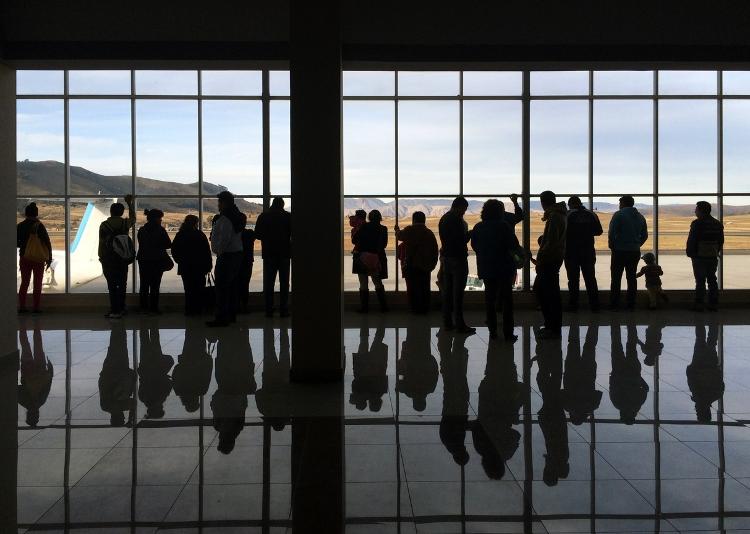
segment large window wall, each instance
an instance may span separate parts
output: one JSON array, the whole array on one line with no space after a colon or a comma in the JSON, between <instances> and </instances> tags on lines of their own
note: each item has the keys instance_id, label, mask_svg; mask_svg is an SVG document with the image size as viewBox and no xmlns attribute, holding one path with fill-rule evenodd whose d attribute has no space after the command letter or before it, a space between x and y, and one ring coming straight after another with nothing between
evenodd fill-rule
<instances>
[{"instance_id":1,"label":"large window wall","mask_svg":"<svg viewBox=\"0 0 750 534\"><path fill-rule=\"evenodd\" d=\"M709 200L727 229L727 244L721 267L721 283L724 288L749 288L750 182L744 174L750 162L750 73L737 71L345 71L343 76L345 288L355 290L358 282L352 273L347 217L357 209L380 209L390 233L388 289L402 290L392 226L408 224L414 211L424 211L433 230L455 194L469 198L468 225L477 223L483 200L499 196L510 210L509 194L519 193L528 217L515 228L519 239L534 252L543 226L538 196L543 189L553 189L562 201L574 193L599 214L606 232L597 242L599 284L609 285L609 262L606 228L620 195L632 194L649 223L650 238L643 249L655 251L665 271L665 288L691 288L691 266L684 254L685 239L696 200ZM77 238L90 203L106 211L113 198L135 193L141 223L143 207L162 207L169 232L173 235L185 214L196 213L207 229L219 189L228 188L241 197L241 205L252 223L272 195L290 196L289 79L287 71L18 71L18 213L33 198L52 234L57 268L45 291L104 291L96 262L84 257L85 240ZM165 290L182 290L174 270L165 279ZM530 287L534 272L519 272L518 287ZM252 284L259 288L260 261Z\"/></svg>"}]
</instances>

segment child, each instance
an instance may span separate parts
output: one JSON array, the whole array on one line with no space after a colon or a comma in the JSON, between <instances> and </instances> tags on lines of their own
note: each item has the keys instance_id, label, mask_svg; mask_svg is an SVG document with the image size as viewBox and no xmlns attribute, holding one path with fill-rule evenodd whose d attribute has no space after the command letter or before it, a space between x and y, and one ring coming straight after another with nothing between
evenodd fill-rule
<instances>
[{"instance_id":1,"label":"child","mask_svg":"<svg viewBox=\"0 0 750 534\"><path fill-rule=\"evenodd\" d=\"M649 297L649 309L656 309L658 304L659 299L668 302L668 298L662 287L662 283L660 278L663 274L662 268L656 264L656 260L654 254L649 252L643 255L642 258L646 265L642 267L636 277L645 276L646 285Z\"/></svg>"},{"instance_id":2,"label":"child","mask_svg":"<svg viewBox=\"0 0 750 534\"><path fill-rule=\"evenodd\" d=\"M351 237L353 238L359 230L366 222L367 215L365 210L359 209L361 210L356 210L355 214L349 217L349 224L351 228ZM358 252L357 245L354 245L353 254Z\"/></svg>"}]
</instances>

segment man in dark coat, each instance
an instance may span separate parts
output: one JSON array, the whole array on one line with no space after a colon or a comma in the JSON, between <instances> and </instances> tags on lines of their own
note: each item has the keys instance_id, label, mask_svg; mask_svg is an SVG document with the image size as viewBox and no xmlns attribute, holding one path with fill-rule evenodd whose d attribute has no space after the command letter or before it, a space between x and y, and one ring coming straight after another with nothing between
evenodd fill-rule
<instances>
[{"instance_id":1,"label":"man in dark coat","mask_svg":"<svg viewBox=\"0 0 750 534\"><path fill-rule=\"evenodd\" d=\"M691 258L696 288L694 309L701 312L704 307L705 291L708 284L708 310L716 311L718 303L718 285L717 278L718 258L724 243L724 232L722 223L711 215L711 205L703 200L696 203L695 214L697 218L691 223L689 235L687 240L686 251L687 256Z\"/></svg>"},{"instance_id":2,"label":"man in dark coat","mask_svg":"<svg viewBox=\"0 0 750 534\"><path fill-rule=\"evenodd\" d=\"M596 256L594 242L596 237L602 235L603 231L600 221L595 213L585 208L578 196L571 196L568 201L569 210L567 216L565 258L564 262L567 274L569 291L568 298L568 311L577 311L578 307L580 276L583 275L591 311L596 313L600 308L595 268Z\"/></svg>"},{"instance_id":3,"label":"man in dark coat","mask_svg":"<svg viewBox=\"0 0 750 534\"><path fill-rule=\"evenodd\" d=\"M262 245L263 273L263 288L265 303L265 312L267 317L273 316L274 306L274 291L277 274L279 278L280 294L279 312L281 317L289 317L288 301L291 252L291 214L284 209L284 199L280 197L274 197L269 210L259 215L255 227L255 238L261 241Z\"/></svg>"}]
</instances>

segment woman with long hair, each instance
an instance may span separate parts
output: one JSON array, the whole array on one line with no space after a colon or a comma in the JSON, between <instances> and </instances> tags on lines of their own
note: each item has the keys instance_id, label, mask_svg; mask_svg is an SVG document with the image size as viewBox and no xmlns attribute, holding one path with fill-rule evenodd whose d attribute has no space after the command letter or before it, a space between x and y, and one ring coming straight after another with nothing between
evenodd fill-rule
<instances>
[{"instance_id":1,"label":"woman with long hair","mask_svg":"<svg viewBox=\"0 0 750 534\"><path fill-rule=\"evenodd\" d=\"M26 298L32 275L33 273L33 313L40 313L41 296L44 270L51 265L52 255L52 247L48 232L39 219L39 214L37 204L33 202L24 207L25 219L17 225L17 247L19 251L19 266L21 274L21 281L18 294L18 313L26 313Z\"/></svg>"},{"instance_id":2,"label":"woman with long hair","mask_svg":"<svg viewBox=\"0 0 750 534\"><path fill-rule=\"evenodd\" d=\"M388 277L387 260L385 251L388 241L388 235L387 228L381 224L382 216L379 210L372 210L368 215L368 222L362 225L358 231L352 235L352 240L359 253L359 265L357 271L360 287L359 291L360 297L360 312L365 313L369 310L369 295L368 278L372 279L375 288L381 311L387 311L384 286L382 281Z\"/></svg>"},{"instance_id":3,"label":"woman with long hair","mask_svg":"<svg viewBox=\"0 0 750 534\"><path fill-rule=\"evenodd\" d=\"M199 218L192 214L186 216L172 243L172 255L178 266L178 273L182 279L185 296L185 315L197 315L201 313L204 307L203 296L207 275L212 271L213 261L208 238L199 228Z\"/></svg>"},{"instance_id":4,"label":"woman with long hair","mask_svg":"<svg viewBox=\"0 0 750 534\"><path fill-rule=\"evenodd\" d=\"M137 231L138 249L137 257L139 266L140 288L140 305L141 311L155 314L159 314L159 296L161 280L164 272L171 270L173 263L167 252L172 244L168 235L162 224L164 213L157 209L146 209L144 213L148 221Z\"/></svg>"}]
</instances>

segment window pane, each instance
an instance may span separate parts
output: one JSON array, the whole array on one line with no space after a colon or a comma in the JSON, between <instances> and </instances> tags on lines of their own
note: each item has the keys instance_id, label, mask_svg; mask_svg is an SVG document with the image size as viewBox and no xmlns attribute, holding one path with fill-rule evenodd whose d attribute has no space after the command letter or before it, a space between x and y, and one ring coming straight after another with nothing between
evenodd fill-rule
<instances>
[{"instance_id":1,"label":"window pane","mask_svg":"<svg viewBox=\"0 0 750 534\"><path fill-rule=\"evenodd\" d=\"M164 213L162 224L170 238L174 238L185 217L190 214L199 216L199 202L197 198L181 198L177 199L159 198L138 198L137 203L137 218L136 231L147 222L143 213L145 209L161 209ZM161 293L170 293L183 292L183 287L181 279L177 272L176 266L170 271L164 272L160 288ZM137 281L140 289L140 276ZM136 247L140 246L136 238Z\"/></svg>"},{"instance_id":2,"label":"window pane","mask_svg":"<svg viewBox=\"0 0 750 534\"><path fill-rule=\"evenodd\" d=\"M724 71L723 73L722 88L723 94L728 95L745 95L750 94L750 71Z\"/></svg>"},{"instance_id":3,"label":"window pane","mask_svg":"<svg viewBox=\"0 0 750 534\"><path fill-rule=\"evenodd\" d=\"M750 154L750 100L723 100L723 149L724 153L723 166L723 191L728 192L750 192Z\"/></svg>"},{"instance_id":4,"label":"window pane","mask_svg":"<svg viewBox=\"0 0 750 534\"><path fill-rule=\"evenodd\" d=\"M101 71L85 70L78 71L69 71L68 77L69 91L70 94L113 95L122 95L131 93L131 71L127 70L106 70Z\"/></svg>"},{"instance_id":5,"label":"window pane","mask_svg":"<svg viewBox=\"0 0 750 534\"><path fill-rule=\"evenodd\" d=\"M34 70L20 70L16 72L16 88L17 94L39 94L41 95L64 94L64 75L63 71Z\"/></svg>"},{"instance_id":6,"label":"window pane","mask_svg":"<svg viewBox=\"0 0 750 534\"><path fill-rule=\"evenodd\" d=\"M72 195L123 195L132 192L131 118L131 103L127 100L70 100L69 105L69 145L71 169L70 184Z\"/></svg>"},{"instance_id":7,"label":"window pane","mask_svg":"<svg viewBox=\"0 0 750 534\"><path fill-rule=\"evenodd\" d=\"M530 150L531 164L531 190L535 195L544 190L552 190L558 193L584 193L588 191L588 101L531 101Z\"/></svg>"},{"instance_id":8,"label":"window pane","mask_svg":"<svg viewBox=\"0 0 750 534\"><path fill-rule=\"evenodd\" d=\"M589 91L589 73L586 71L539 71L530 73L531 94L536 96L551 95L588 95Z\"/></svg>"},{"instance_id":9,"label":"window pane","mask_svg":"<svg viewBox=\"0 0 750 534\"><path fill-rule=\"evenodd\" d=\"M68 203L69 208L70 228L70 291L75 292L90 293L107 292L107 287L98 258L98 233L100 224L109 217L109 212L113 199L71 199ZM128 292L132 291L132 277L128 276ZM126 208L125 217L128 212Z\"/></svg>"},{"instance_id":10,"label":"window pane","mask_svg":"<svg viewBox=\"0 0 750 534\"><path fill-rule=\"evenodd\" d=\"M391 96L395 94L395 76L393 71L345 71L343 74L343 96Z\"/></svg>"},{"instance_id":11,"label":"window pane","mask_svg":"<svg viewBox=\"0 0 750 534\"><path fill-rule=\"evenodd\" d=\"M65 194L64 144L64 105L62 100L17 100L17 186L19 195L48 195Z\"/></svg>"},{"instance_id":12,"label":"window pane","mask_svg":"<svg viewBox=\"0 0 750 534\"><path fill-rule=\"evenodd\" d=\"M382 282L387 290L395 290L396 284L396 278L401 276L396 259L396 243L393 231L396 223L395 212L394 198L344 198L344 218L343 222L344 228L344 291L356 291L359 287L358 275L352 272L352 255L351 228L349 218L357 209L363 209L368 213L375 209L379 210L383 218L382 223L388 230L388 243L386 249L388 277ZM399 282L401 288L404 288L404 282L402 278ZM370 280L369 285L371 291L375 291Z\"/></svg>"},{"instance_id":13,"label":"window pane","mask_svg":"<svg viewBox=\"0 0 750 534\"><path fill-rule=\"evenodd\" d=\"M459 72L398 72L398 94L404 96L457 96L459 93Z\"/></svg>"},{"instance_id":14,"label":"window pane","mask_svg":"<svg viewBox=\"0 0 750 534\"><path fill-rule=\"evenodd\" d=\"M269 71L269 93L273 96L290 96L290 76L289 71Z\"/></svg>"},{"instance_id":15,"label":"window pane","mask_svg":"<svg viewBox=\"0 0 750 534\"><path fill-rule=\"evenodd\" d=\"M717 126L717 105L715 100L669 100L659 102L659 193L715 192L717 188Z\"/></svg>"},{"instance_id":16,"label":"window pane","mask_svg":"<svg viewBox=\"0 0 750 534\"><path fill-rule=\"evenodd\" d=\"M723 214L723 221L725 232L725 242L722 255L723 269L723 288L728 289L750 289L750 253L748 253L748 237L750 237L750 197L724 197ZM713 211L717 211L714 204Z\"/></svg>"},{"instance_id":17,"label":"window pane","mask_svg":"<svg viewBox=\"0 0 750 534\"><path fill-rule=\"evenodd\" d=\"M463 94L466 96L510 96L521 95L522 91L522 72L497 72L475 71L465 71L463 74Z\"/></svg>"},{"instance_id":18,"label":"window pane","mask_svg":"<svg viewBox=\"0 0 750 534\"><path fill-rule=\"evenodd\" d=\"M456 194L459 190L459 109L458 102L448 102L430 101L414 102L401 101L399 105L398 139L399 155L399 191L404 194Z\"/></svg>"},{"instance_id":19,"label":"window pane","mask_svg":"<svg viewBox=\"0 0 750 534\"><path fill-rule=\"evenodd\" d=\"M665 289L693 289L695 285L691 260L685 254L686 243L691 222L695 219L695 203L699 200L705 200L717 207L717 197L659 197L659 263L663 270L662 284Z\"/></svg>"},{"instance_id":20,"label":"window pane","mask_svg":"<svg viewBox=\"0 0 750 534\"><path fill-rule=\"evenodd\" d=\"M378 102L350 101L344 103L344 194L393 194L395 187L395 131L394 106L393 102Z\"/></svg>"},{"instance_id":21,"label":"window pane","mask_svg":"<svg viewBox=\"0 0 750 534\"><path fill-rule=\"evenodd\" d=\"M262 94L262 71L201 71L202 95L230 95L253 96Z\"/></svg>"},{"instance_id":22,"label":"window pane","mask_svg":"<svg viewBox=\"0 0 750 534\"><path fill-rule=\"evenodd\" d=\"M604 193L651 193L653 189L653 102L646 100L596 100L594 104L594 192L599 194Z\"/></svg>"},{"instance_id":23,"label":"window pane","mask_svg":"<svg viewBox=\"0 0 750 534\"><path fill-rule=\"evenodd\" d=\"M464 129L463 147L464 157L464 192L468 194L503 194L521 191L522 157L522 107L520 101L465 101L463 113Z\"/></svg>"},{"instance_id":24,"label":"window pane","mask_svg":"<svg viewBox=\"0 0 750 534\"><path fill-rule=\"evenodd\" d=\"M262 109L260 101L249 101L209 100L203 102L203 193L216 194L216 186L221 186L237 194L263 194L262 133Z\"/></svg>"},{"instance_id":25,"label":"window pane","mask_svg":"<svg viewBox=\"0 0 750 534\"><path fill-rule=\"evenodd\" d=\"M197 121L197 101L142 100L136 103L137 120L136 151L138 176L151 180L152 187L160 187L155 181L175 183L161 183L161 189L149 194L187 194L191 191L197 193L198 170ZM142 193L146 192L140 189L146 185L140 179L137 184L137 192ZM178 186L177 184L191 184L188 188Z\"/></svg>"},{"instance_id":26,"label":"window pane","mask_svg":"<svg viewBox=\"0 0 750 534\"><path fill-rule=\"evenodd\" d=\"M594 71L594 94L603 95L648 95L653 94L654 79L653 75L653 71Z\"/></svg>"},{"instance_id":27,"label":"window pane","mask_svg":"<svg viewBox=\"0 0 750 534\"><path fill-rule=\"evenodd\" d=\"M135 77L136 93L146 95L197 95L197 72L176 70L172 71L162 71L140 70L135 72Z\"/></svg>"},{"instance_id":28,"label":"window pane","mask_svg":"<svg viewBox=\"0 0 750 534\"><path fill-rule=\"evenodd\" d=\"M272 196L291 194L290 147L290 101L271 101L270 106L270 184Z\"/></svg>"},{"instance_id":29,"label":"window pane","mask_svg":"<svg viewBox=\"0 0 750 534\"><path fill-rule=\"evenodd\" d=\"M717 73L714 71L659 71L659 94L670 95L716 94L717 90Z\"/></svg>"},{"instance_id":30,"label":"window pane","mask_svg":"<svg viewBox=\"0 0 750 534\"><path fill-rule=\"evenodd\" d=\"M43 293L57 293L64 292L66 280L65 269L65 256L66 252L65 241L65 203L63 199L48 199L18 198L16 202L16 222L19 223L25 220L25 207L32 202L36 203L39 214L39 219L46 229L49 235L52 247L52 265L44 272L42 289ZM32 308L31 293L33 289L30 285L27 300L27 308ZM20 271L17 267L17 288L20 284ZM18 252L16 256L18 262Z\"/></svg>"}]
</instances>

